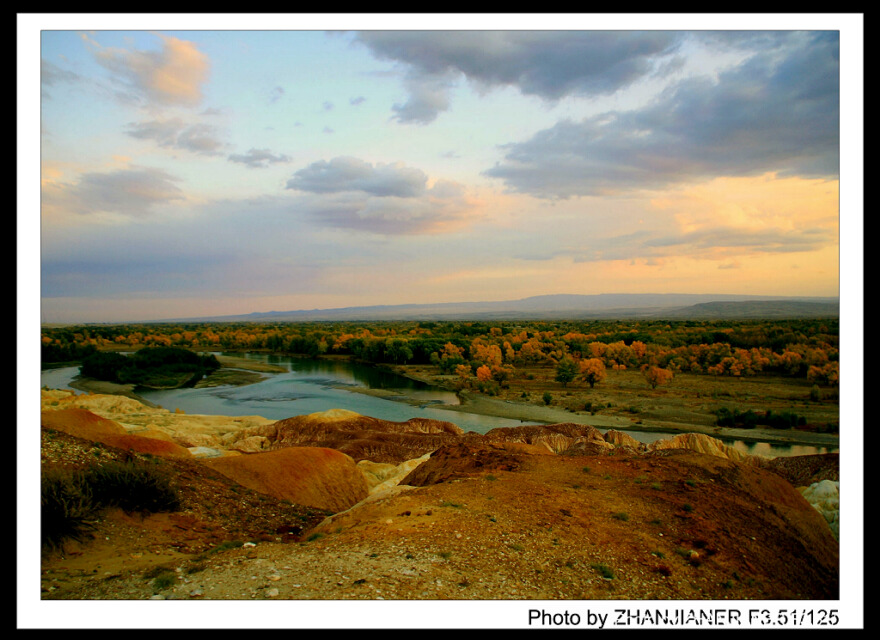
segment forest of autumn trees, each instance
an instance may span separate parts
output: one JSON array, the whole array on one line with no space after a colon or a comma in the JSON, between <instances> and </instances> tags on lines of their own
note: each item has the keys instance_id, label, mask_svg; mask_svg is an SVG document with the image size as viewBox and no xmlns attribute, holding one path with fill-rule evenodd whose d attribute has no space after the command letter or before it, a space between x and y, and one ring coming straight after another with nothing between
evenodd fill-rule
<instances>
[{"instance_id":1,"label":"forest of autumn trees","mask_svg":"<svg viewBox=\"0 0 880 640\"><path fill-rule=\"evenodd\" d=\"M338 355L372 363L436 365L441 373L474 379L479 383L502 383L515 377L520 369L539 366L554 367L558 381L564 385L579 380L591 386L601 383L607 371L640 369L651 387L666 383L674 374L685 373L713 376L749 376L772 374L803 378L822 386L839 385L839 340L837 319L776 321L572 321L448 322L242 323L208 323L68 326L42 328L41 340L43 364L78 361L96 351L128 350L148 346L176 346L200 352L251 351L310 356Z\"/></svg>"}]
</instances>

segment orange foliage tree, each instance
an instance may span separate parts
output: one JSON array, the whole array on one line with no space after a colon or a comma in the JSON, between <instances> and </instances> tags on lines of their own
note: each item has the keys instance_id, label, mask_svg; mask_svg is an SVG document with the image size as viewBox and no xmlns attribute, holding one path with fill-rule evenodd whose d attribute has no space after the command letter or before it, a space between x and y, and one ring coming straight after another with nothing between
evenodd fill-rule
<instances>
[{"instance_id":1,"label":"orange foliage tree","mask_svg":"<svg viewBox=\"0 0 880 640\"><path fill-rule=\"evenodd\" d=\"M672 379L674 374L670 370L654 366L647 366L642 369L643 375L650 386L653 389L660 385L668 384Z\"/></svg>"},{"instance_id":2,"label":"orange foliage tree","mask_svg":"<svg viewBox=\"0 0 880 640\"><path fill-rule=\"evenodd\" d=\"M479 382L486 382L492 380L492 371L487 365L482 365L476 369L476 376Z\"/></svg>"},{"instance_id":3,"label":"orange foliage tree","mask_svg":"<svg viewBox=\"0 0 880 640\"><path fill-rule=\"evenodd\" d=\"M606 367L602 360L598 358L582 359L579 364L579 379L586 381L592 389L596 383L603 381L606 377Z\"/></svg>"}]
</instances>

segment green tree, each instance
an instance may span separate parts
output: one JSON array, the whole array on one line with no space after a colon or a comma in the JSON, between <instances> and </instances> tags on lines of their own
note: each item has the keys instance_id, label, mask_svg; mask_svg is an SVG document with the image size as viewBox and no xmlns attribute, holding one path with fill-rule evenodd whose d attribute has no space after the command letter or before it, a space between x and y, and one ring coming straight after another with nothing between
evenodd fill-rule
<instances>
[{"instance_id":1,"label":"green tree","mask_svg":"<svg viewBox=\"0 0 880 640\"><path fill-rule=\"evenodd\" d=\"M577 375L579 371L577 363L569 357L564 357L557 363L555 379L557 382L561 383L563 387L567 387L567 384L573 381Z\"/></svg>"}]
</instances>

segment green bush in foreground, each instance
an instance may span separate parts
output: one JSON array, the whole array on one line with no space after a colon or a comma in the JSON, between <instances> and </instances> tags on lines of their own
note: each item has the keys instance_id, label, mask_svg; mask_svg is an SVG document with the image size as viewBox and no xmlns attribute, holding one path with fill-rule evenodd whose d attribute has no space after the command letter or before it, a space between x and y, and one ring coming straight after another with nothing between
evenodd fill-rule
<instances>
[{"instance_id":1,"label":"green bush in foreground","mask_svg":"<svg viewBox=\"0 0 880 640\"><path fill-rule=\"evenodd\" d=\"M93 525L89 522L103 507L118 507L128 511L144 511L151 512L174 511L180 507L178 494L168 475L161 471L158 464L138 461L112 462L93 466L81 471L52 470L43 472L41 479L41 541L44 546L55 549L68 539L81 540Z\"/></svg>"}]
</instances>

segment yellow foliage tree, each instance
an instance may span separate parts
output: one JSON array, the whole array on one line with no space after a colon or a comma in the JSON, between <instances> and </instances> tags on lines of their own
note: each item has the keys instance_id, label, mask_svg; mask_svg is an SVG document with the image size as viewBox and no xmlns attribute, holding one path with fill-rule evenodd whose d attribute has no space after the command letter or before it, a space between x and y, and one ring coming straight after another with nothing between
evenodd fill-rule
<instances>
[{"instance_id":1,"label":"yellow foliage tree","mask_svg":"<svg viewBox=\"0 0 880 640\"><path fill-rule=\"evenodd\" d=\"M602 360L598 358L582 359L579 364L579 379L586 381L592 389L596 383L603 381L606 377L606 367Z\"/></svg>"},{"instance_id":2,"label":"yellow foliage tree","mask_svg":"<svg viewBox=\"0 0 880 640\"><path fill-rule=\"evenodd\" d=\"M674 374L670 370L654 366L647 366L642 369L643 375L650 386L653 389L660 385L664 385L670 382L673 378Z\"/></svg>"}]
</instances>

